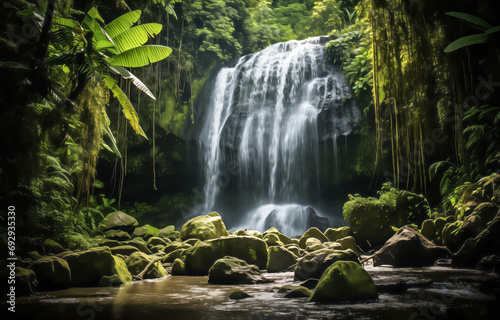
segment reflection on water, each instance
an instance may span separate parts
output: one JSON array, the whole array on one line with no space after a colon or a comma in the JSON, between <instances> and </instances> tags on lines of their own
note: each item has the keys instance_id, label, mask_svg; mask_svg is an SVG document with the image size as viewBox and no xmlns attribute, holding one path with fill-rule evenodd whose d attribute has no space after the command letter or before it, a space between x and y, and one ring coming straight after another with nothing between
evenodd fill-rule
<instances>
[{"instance_id":1,"label":"reflection on water","mask_svg":"<svg viewBox=\"0 0 500 320\"><path fill-rule=\"evenodd\" d=\"M398 269L379 267L367 267L381 293L378 301L370 302L320 305L306 302L306 298L288 299L277 293L279 287L288 284L300 284L293 281L293 273L266 274L276 283L239 286L253 296L247 299L236 301L227 298L230 291L238 286L230 285L209 285L206 277L167 277L160 279L133 283L117 288L72 288L65 290L41 293L25 298L18 298L17 305L16 319L69 319L73 320L86 319L90 320L101 319L191 319L195 320L226 319L249 319L253 320L270 319L405 319L413 320L428 319L496 319L500 311L498 292L498 276L470 270L450 269L446 268ZM405 283L407 288L403 290L390 290L399 283Z\"/></svg>"}]
</instances>

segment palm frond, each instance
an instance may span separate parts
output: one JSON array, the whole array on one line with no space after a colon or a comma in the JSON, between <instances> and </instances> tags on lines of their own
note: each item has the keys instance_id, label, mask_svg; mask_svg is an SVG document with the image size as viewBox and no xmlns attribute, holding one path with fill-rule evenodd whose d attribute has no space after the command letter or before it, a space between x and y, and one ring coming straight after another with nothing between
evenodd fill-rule
<instances>
[{"instance_id":1,"label":"palm frond","mask_svg":"<svg viewBox=\"0 0 500 320\"><path fill-rule=\"evenodd\" d=\"M116 44L121 53L123 52L140 46L144 44L151 38L162 31L162 25L157 23L147 23L129 29L121 33L117 36L112 39Z\"/></svg>"},{"instance_id":2,"label":"palm frond","mask_svg":"<svg viewBox=\"0 0 500 320\"><path fill-rule=\"evenodd\" d=\"M124 14L120 16L105 26L105 30L112 39L119 35L121 33L129 29L132 25L138 21L141 15L141 10L136 10Z\"/></svg>"},{"instance_id":3,"label":"palm frond","mask_svg":"<svg viewBox=\"0 0 500 320\"><path fill-rule=\"evenodd\" d=\"M140 47L128 50L111 58L109 63L116 65L126 67L141 67L164 59L169 56L172 51L172 49L168 47L159 45L146 45Z\"/></svg>"},{"instance_id":4,"label":"palm frond","mask_svg":"<svg viewBox=\"0 0 500 320\"><path fill-rule=\"evenodd\" d=\"M448 53L455 51L464 47L477 44L486 43L487 41L487 35L483 33L479 34L475 34L463 37L458 39L454 41L445 48L443 52Z\"/></svg>"},{"instance_id":5,"label":"palm frond","mask_svg":"<svg viewBox=\"0 0 500 320\"><path fill-rule=\"evenodd\" d=\"M448 15L464 21L468 23L473 27L479 30L484 32L490 28L491 28L491 25L482 19L473 15L464 13L462 12L447 12L446 14Z\"/></svg>"}]
</instances>

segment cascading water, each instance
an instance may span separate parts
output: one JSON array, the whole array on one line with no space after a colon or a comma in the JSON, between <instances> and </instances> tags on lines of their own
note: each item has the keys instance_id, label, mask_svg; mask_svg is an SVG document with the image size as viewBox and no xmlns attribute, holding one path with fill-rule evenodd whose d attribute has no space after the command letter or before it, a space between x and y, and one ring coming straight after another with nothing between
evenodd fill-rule
<instances>
[{"instance_id":1,"label":"cascading water","mask_svg":"<svg viewBox=\"0 0 500 320\"><path fill-rule=\"evenodd\" d=\"M321 187L320 176L320 144L333 141L333 160L338 159L337 137L352 134L359 118L359 110L355 105L344 76L337 67L328 63L324 57L326 37L317 37L301 41L291 41L273 45L259 52L242 57L234 68L224 68L218 73L209 100L204 102L197 121L200 125L196 130L197 152L203 177L204 211L217 210L218 196L227 191L238 195L240 201L251 207L277 203L278 207L266 206L248 212L260 213L243 219L246 227L262 229L269 214L274 213L274 222L279 224L282 218L277 219L277 215L286 216L292 226L294 218L299 226L312 209L296 205L283 205L292 203L311 204L318 195ZM299 228L295 228L289 232L300 232ZM268 215L262 212L268 210Z\"/></svg>"}]
</instances>

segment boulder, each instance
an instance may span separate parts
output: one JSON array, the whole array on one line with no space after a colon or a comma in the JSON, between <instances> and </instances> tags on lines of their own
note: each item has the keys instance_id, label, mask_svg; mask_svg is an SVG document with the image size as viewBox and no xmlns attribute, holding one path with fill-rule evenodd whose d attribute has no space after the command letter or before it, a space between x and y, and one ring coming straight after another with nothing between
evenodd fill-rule
<instances>
[{"instance_id":1,"label":"boulder","mask_svg":"<svg viewBox=\"0 0 500 320\"><path fill-rule=\"evenodd\" d=\"M357 254L358 254L358 250L357 245L355 240L352 236L348 236L337 240L337 242L341 245L343 250L351 249L353 251Z\"/></svg>"},{"instance_id":2,"label":"boulder","mask_svg":"<svg viewBox=\"0 0 500 320\"><path fill-rule=\"evenodd\" d=\"M244 284L267 283L271 281L262 276L259 268L255 265L249 264L245 261L234 257L226 256L217 260L209 270L208 275L209 277L208 282L211 284Z\"/></svg>"},{"instance_id":3,"label":"boulder","mask_svg":"<svg viewBox=\"0 0 500 320\"><path fill-rule=\"evenodd\" d=\"M202 242L201 240L197 239L189 239L185 241L182 242L191 246L192 246Z\"/></svg>"},{"instance_id":4,"label":"boulder","mask_svg":"<svg viewBox=\"0 0 500 320\"><path fill-rule=\"evenodd\" d=\"M122 258L114 257L109 247L97 247L89 250L78 252L74 252L69 254L64 257L71 269L72 275L71 282L71 286L80 287L85 287L98 286L102 278L102 277L116 275L121 279L123 283L130 282L131 276L122 266Z\"/></svg>"},{"instance_id":5,"label":"boulder","mask_svg":"<svg viewBox=\"0 0 500 320\"><path fill-rule=\"evenodd\" d=\"M284 246L284 243L280 241L280 239L277 234L271 233L267 233L263 238L263 239L269 247L270 246Z\"/></svg>"},{"instance_id":6,"label":"boulder","mask_svg":"<svg viewBox=\"0 0 500 320\"><path fill-rule=\"evenodd\" d=\"M323 274L309 300L312 302L333 302L350 301L373 300L378 299L378 293L373 281L369 274L357 263L350 261L337 261L328 268Z\"/></svg>"},{"instance_id":7,"label":"boulder","mask_svg":"<svg viewBox=\"0 0 500 320\"><path fill-rule=\"evenodd\" d=\"M36 278L35 273L31 270L19 267L15 267L15 276L16 296L24 296L33 294L38 286L38 282ZM7 267L2 273L2 278L6 279L9 275L6 273L10 271Z\"/></svg>"},{"instance_id":8,"label":"boulder","mask_svg":"<svg viewBox=\"0 0 500 320\"><path fill-rule=\"evenodd\" d=\"M287 271L291 266L295 265L297 261L297 257L292 252L282 247L275 246L268 248L268 257L267 268L266 268L268 272L280 272Z\"/></svg>"},{"instance_id":9,"label":"boulder","mask_svg":"<svg viewBox=\"0 0 500 320\"><path fill-rule=\"evenodd\" d=\"M496 216L484 231L474 238L467 239L458 252L452 256L452 262L454 266L469 267L475 267L481 258L490 255L500 255L500 213L496 215Z\"/></svg>"},{"instance_id":10,"label":"boulder","mask_svg":"<svg viewBox=\"0 0 500 320\"><path fill-rule=\"evenodd\" d=\"M234 235L243 236L254 236L258 238L263 238L263 234L261 232L253 230L239 230L235 232Z\"/></svg>"},{"instance_id":11,"label":"boulder","mask_svg":"<svg viewBox=\"0 0 500 320\"><path fill-rule=\"evenodd\" d=\"M293 244L293 241L287 236L280 232L279 231L277 228L273 227L263 233L259 238L260 238L264 239L266 235L271 234L276 235L279 239L284 245Z\"/></svg>"},{"instance_id":12,"label":"boulder","mask_svg":"<svg viewBox=\"0 0 500 320\"><path fill-rule=\"evenodd\" d=\"M151 247L150 250L153 254L159 253L166 254L163 251L163 249L166 247L163 245L158 245Z\"/></svg>"},{"instance_id":13,"label":"boulder","mask_svg":"<svg viewBox=\"0 0 500 320\"><path fill-rule=\"evenodd\" d=\"M65 260L58 257L52 256L44 256L33 263L32 268L36 276L38 283L38 288L43 291L57 290L64 289L68 288L71 283L71 272L70 268L68 264Z\"/></svg>"},{"instance_id":14,"label":"boulder","mask_svg":"<svg viewBox=\"0 0 500 320\"><path fill-rule=\"evenodd\" d=\"M339 239L344 238L348 236L351 236L352 234L351 228L347 226L342 226L344 227L334 228L328 228L324 233L327 238L331 241L333 242Z\"/></svg>"},{"instance_id":15,"label":"boulder","mask_svg":"<svg viewBox=\"0 0 500 320\"><path fill-rule=\"evenodd\" d=\"M150 248L158 245L162 245L165 246L169 243L171 243L170 239L166 241L160 237L152 237L147 240L147 247ZM168 243L166 242L168 241Z\"/></svg>"},{"instance_id":16,"label":"boulder","mask_svg":"<svg viewBox=\"0 0 500 320\"><path fill-rule=\"evenodd\" d=\"M110 248L124 245L125 244L117 240L109 239L98 239L97 242L98 246L103 247L110 247Z\"/></svg>"},{"instance_id":17,"label":"boulder","mask_svg":"<svg viewBox=\"0 0 500 320\"><path fill-rule=\"evenodd\" d=\"M181 230L180 237L185 240L192 238L200 239L202 241L219 238L223 236L227 236L228 233L220 215L215 212L209 214L204 216L198 216L189 220L183 225Z\"/></svg>"},{"instance_id":18,"label":"boulder","mask_svg":"<svg viewBox=\"0 0 500 320\"><path fill-rule=\"evenodd\" d=\"M449 250L445 247L435 245L416 230L409 226L404 226L398 230L398 231L394 236L390 238L382 248L374 254L373 259L374 266L385 265L391 265L397 267L416 267L429 266L433 265L436 260L448 257L450 254Z\"/></svg>"},{"instance_id":19,"label":"boulder","mask_svg":"<svg viewBox=\"0 0 500 320\"><path fill-rule=\"evenodd\" d=\"M162 258L162 263L170 263L174 262L175 259L180 258L184 258L186 249L177 249L167 254L163 257Z\"/></svg>"},{"instance_id":20,"label":"boulder","mask_svg":"<svg viewBox=\"0 0 500 320\"><path fill-rule=\"evenodd\" d=\"M116 211L109 214L105 217L101 223L104 225L105 230L109 230L111 229L118 230L122 230L126 232L131 233L138 224L137 220L131 216L121 211Z\"/></svg>"},{"instance_id":21,"label":"boulder","mask_svg":"<svg viewBox=\"0 0 500 320\"><path fill-rule=\"evenodd\" d=\"M104 275L99 282L98 286L104 287L113 286L120 286L124 284L132 282L132 276L129 271L123 259L117 256L112 256L115 262L113 274L109 275Z\"/></svg>"},{"instance_id":22,"label":"boulder","mask_svg":"<svg viewBox=\"0 0 500 320\"><path fill-rule=\"evenodd\" d=\"M132 235L134 237L138 237L142 238L146 240L152 237L157 237L159 233L158 229L149 225L144 225L144 226L136 228L135 229Z\"/></svg>"},{"instance_id":23,"label":"boulder","mask_svg":"<svg viewBox=\"0 0 500 320\"><path fill-rule=\"evenodd\" d=\"M264 241L255 237L243 236L230 236L222 238L209 240L191 247L187 249L185 253L186 273L189 275L206 275L208 271L215 261L225 256L232 256L244 260L250 264L255 264L261 269L265 269L267 264L267 246Z\"/></svg>"},{"instance_id":24,"label":"boulder","mask_svg":"<svg viewBox=\"0 0 500 320\"><path fill-rule=\"evenodd\" d=\"M105 231L105 237L108 239L119 241L126 241L131 239L131 238L130 234L122 230L109 230Z\"/></svg>"},{"instance_id":25,"label":"boulder","mask_svg":"<svg viewBox=\"0 0 500 320\"><path fill-rule=\"evenodd\" d=\"M349 249L347 250L334 250L325 248L325 249L312 252L299 259L294 275L294 281L302 281L311 278L320 278L324 271L336 261L352 261L356 263L360 263L355 252Z\"/></svg>"},{"instance_id":26,"label":"boulder","mask_svg":"<svg viewBox=\"0 0 500 320\"><path fill-rule=\"evenodd\" d=\"M149 256L142 252L135 252L126 259L125 262L129 271L132 275L136 276L142 272L146 267L155 257L153 256ZM153 265L149 267L148 271L144 274L143 279L151 279L163 277L167 275L166 271L162 265L160 259L153 264Z\"/></svg>"},{"instance_id":27,"label":"boulder","mask_svg":"<svg viewBox=\"0 0 500 320\"><path fill-rule=\"evenodd\" d=\"M338 242L325 242L321 245L325 248L335 250L343 250L343 249L342 245Z\"/></svg>"},{"instance_id":28,"label":"boulder","mask_svg":"<svg viewBox=\"0 0 500 320\"><path fill-rule=\"evenodd\" d=\"M302 255L301 249L295 244L289 244L291 245L286 245L285 248L292 253L297 257L301 257Z\"/></svg>"},{"instance_id":29,"label":"boulder","mask_svg":"<svg viewBox=\"0 0 500 320\"><path fill-rule=\"evenodd\" d=\"M118 255L118 254L126 256L128 256L135 252L139 252L140 250L133 246L127 245L122 245L124 246L119 246L111 248L111 253L114 255Z\"/></svg>"},{"instance_id":30,"label":"boulder","mask_svg":"<svg viewBox=\"0 0 500 320\"><path fill-rule=\"evenodd\" d=\"M138 250L147 254L152 254L152 253L147 247L144 243L136 240L133 240L129 241L123 242L123 245L133 246L134 247L138 249Z\"/></svg>"},{"instance_id":31,"label":"boulder","mask_svg":"<svg viewBox=\"0 0 500 320\"><path fill-rule=\"evenodd\" d=\"M461 221L456 221L452 223L446 223L442 231L442 243L451 250L454 251L458 250L460 248L461 244L459 240L456 236L456 234L462 223Z\"/></svg>"},{"instance_id":32,"label":"boulder","mask_svg":"<svg viewBox=\"0 0 500 320\"><path fill-rule=\"evenodd\" d=\"M311 238L315 238L319 240L323 243L324 242L328 242L329 240L318 228L314 227L312 227L307 230L302 236L299 241L299 246L300 248L305 249L306 247L306 243L307 239Z\"/></svg>"},{"instance_id":33,"label":"boulder","mask_svg":"<svg viewBox=\"0 0 500 320\"><path fill-rule=\"evenodd\" d=\"M229 299L237 300L244 299L252 296L250 295L244 291L240 289L233 289L230 293L228 297L229 297Z\"/></svg>"},{"instance_id":34,"label":"boulder","mask_svg":"<svg viewBox=\"0 0 500 320\"><path fill-rule=\"evenodd\" d=\"M183 260L179 258L176 258L173 262L172 266L172 270L171 273L173 276L178 275L184 275L186 274L185 269L185 264Z\"/></svg>"},{"instance_id":35,"label":"boulder","mask_svg":"<svg viewBox=\"0 0 500 320\"><path fill-rule=\"evenodd\" d=\"M294 288L283 297L288 298L301 298L305 297L309 298L310 297L312 293L311 290L305 287L301 286Z\"/></svg>"},{"instance_id":36,"label":"boulder","mask_svg":"<svg viewBox=\"0 0 500 320\"><path fill-rule=\"evenodd\" d=\"M459 229L456 234L459 242L462 242L469 238L473 238L480 234L486 227L489 222L499 213L499 208L495 203L482 203L477 206L471 214L464 218L463 224Z\"/></svg>"},{"instance_id":37,"label":"boulder","mask_svg":"<svg viewBox=\"0 0 500 320\"><path fill-rule=\"evenodd\" d=\"M175 227L174 225L170 225L160 229L159 228L159 233L158 237L165 239L174 240L177 238L178 238L178 231L175 231Z\"/></svg>"},{"instance_id":38,"label":"boulder","mask_svg":"<svg viewBox=\"0 0 500 320\"><path fill-rule=\"evenodd\" d=\"M191 245L181 242L175 241L165 246L163 250L166 254L169 254L171 252L181 249L187 249L191 247Z\"/></svg>"},{"instance_id":39,"label":"boulder","mask_svg":"<svg viewBox=\"0 0 500 320\"><path fill-rule=\"evenodd\" d=\"M423 221L421 228L421 234L428 239L433 240L436 238L437 233L436 228L434 224L434 220L432 219L427 219Z\"/></svg>"},{"instance_id":40,"label":"boulder","mask_svg":"<svg viewBox=\"0 0 500 320\"><path fill-rule=\"evenodd\" d=\"M46 239L43 244L43 248L42 248L44 253L47 254L51 253L56 254L57 254L62 252L66 250L60 244L55 241L51 239Z\"/></svg>"},{"instance_id":41,"label":"boulder","mask_svg":"<svg viewBox=\"0 0 500 320\"><path fill-rule=\"evenodd\" d=\"M306 252L311 252L325 248L320 240L312 237L306 240L306 249L305 247Z\"/></svg>"}]
</instances>

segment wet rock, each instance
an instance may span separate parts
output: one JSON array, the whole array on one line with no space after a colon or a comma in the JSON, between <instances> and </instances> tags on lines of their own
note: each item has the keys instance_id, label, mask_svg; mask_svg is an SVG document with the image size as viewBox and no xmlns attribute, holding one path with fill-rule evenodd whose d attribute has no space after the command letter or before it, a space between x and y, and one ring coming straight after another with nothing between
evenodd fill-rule
<instances>
[{"instance_id":1,"label":"wet rock","mask_svg":"<svg viewBox=\"0 0 500 320\"><path fill-rule=\"evenodd\" d=\"M57 290L64 289L68 288L71 283L71 271L69 266L67 262L59 257L51 256L44 256L33 263L32 268L36 276L39 285L38 288L43 291Z\"/></svg>"},{"instance_id":2,"label":"wet rock","mask_svg":"<svg viewBox=\"0 0 500 320\"><path fill-rule=\"evenodd\" d=\"M476 266L476 269L488 272L491 272L500 273L500 256L496 255L490 255L484 257L480 260Z\"/></svg>"},{"instance_id":3,"label":"wet rock","mask_svg":"<svg viewBox=\"0 0 500 320\"><path fill-rule=\"evenodd\" d=\"M230 293L228 297L231 299L236 300L244 299L252 296L250 295L244 291L240 289L233 289Z\"/></svg>"},{"instance_id":4,"label":"wet rock","mask_svg":"<svg viewBox=\"0 0 500 320\"><path fill-rule=\"evenodd\" d=\"M297 257L293 253L286 249L282 247L275 247L277 246L268 248L268 253L267 272L280 272L287 271L291 266L295 265L297 261Z\"/></svg>"},{"instance_id":5,"label":"wet rock","mask_svg":"<svg viewBox=\"0 0 500 320\"><path fill-rule=\"evenodd\" d=\"M446 247L437 246L430 241L413 228L405 225L404 227L400 228L396 234L388 240L384 246L380 250L376 252L373 258L374 266L385 265L391 265L397 267L414 267L429 266L433 265L435 261L441 258L445 258L451 254Z\"/></svg>"},{"instance_id":6,"label":"wet rock","mask_svg":"<svg viewBox=\"0 0 500 320\"><path fill-rule=\"evenodd\" d=\"M102 276L101 280L99 281L98 286L104 287L113 286L120 286L124 284L132 282L132 276L129 271L123 259L117 256L113 256L114 262L115 262L114 266L114 270L112 270L112 275L106 275Z\"/></svg>"},{"instance_id":7,"label":"wet rock","mask_svg":"<svg viewBox=\"0 0 500 320\"><path fill-rule=\"evenodd\" d=\"M126 256L128 256L135 252L139 252L139 248L138 250L136 247L128 245L122 245L124 246L119 246L111 248L111 253L114 255L120 254Z\"/></svg>"},{"instance_id":8,"label":"wet rock","mask_svg":"<svg viewBox=\"0 0 500 320\"><path fill-rule=\"evenodd\" d=\"M101 223L105 226L105 230L122 230L128 233L133 232L135 227L138 226L137 220L131 216L121 211L116 211L109 214L105 217Z\"/></svg>"},{"instance_id":9,"label":"wet rock","mask_svg":"<svg viewBox=\"0 0 500 320\"><path fill-rule=\"evenodd\" d=\"M15 267L15 276L16 296L24 296L33 294L38 286L38 282L36 278L35 273L31 270L19 267ZM10 270L11 269L7 268L2 271L2 278L5 279L9 276Z\"/></svg>"},{"instance_id":10,"label":"wet rock","mask_svg":"<svg viewBox=\"0 0 500 320\"><path fill-rule=\"evenodd\" d=\"M293 289L283 297L288 298L302 298L306 297L308 298L310 297L312 293L311 290L305 287L301 286L300 286Z\"/></svg>"},{"instance_id":11,"label":"wet rock","mask_svg":"<svg viewBox=\"0 0 500 320\"><path fill-rule=\"evenodd\" d=\"M174 275L184 275L186 274L185 269L185 264L183 260L179 258L177 258L173 261L171 274Z\"/></svg>"},{"instance_id":12,"label":"wet rock","mask_svg":"<svg viewBox=\"0 0 500 320\"><path fill-rule=\"evenodd\" d=\"M168 243L160 237L152 237L147 240L147 247L150 248L159 245L161 245L165 246L169 243L171 243L170 239L169 241L168 239Z\"/></svg>"},{"instance_id":13,"label":"wet rock","mask_svg":"<svg viewBox=\"0 0 500 320\"><path fill-rule=\"evenodd\" d=\"M330 240L317 228L313 227L313 228L308 229L302 236L299 241L299 247L305 249L306 247L306 243L307 239L311 238L315 238L322 242L327 242Z\"/></svg>"},{"instance_id":14,"label":"wet rock","mask_svg":"<svg viewBox=\"0 0 500 320\"><path fill-rule=\"evenodd\" d=\"M135 229L132 235L134 237L139 237L144 239L145 240L146 240L152 237L157 237L159 233L158 229L149 225L144 225L144 226L136 228Z\"/></svg>"},{"instance_id":15,"label":"wet rock","mask_svg":"<svg viewBox=\"0 0 500 320\"><path fill-rule=\"evenodd\" d=\"M294 279L297 281L302 281L311 278L320 278L324 271L336 261L351 261L359 263L356 253L351 250L339 250L324 249L312 252L299 259L294 275Z\"/></svg>"},{"instance_id":16,"label":"wet rock","mask_svg":"<svg viewBox=\"0 0 500 320\"><path fill-rule=\"evenodd\" d=\"M215 212L209 214L204 216L198 216L189 220L183 225L181 230L180 237L184 240L188 239L193 238L199 239L203 241L211 239L215 239L223 236L227 236L228 233L220 215Z\"/></svg>"},{"instance_id":17,"label":"wet rock","mask_svg":"<svg viewBox=\"0 0 500 320\"><path fill-rule=\"evenodd\" d=\"M265 269L267 264L267 246L264 241L255 237L241 236L229 236L222 238L209 240L189 248L185 252L186 273L189 275L206 275L208 271L215 261L225 256L232 256L244 260L248 263L257 265L261 269Z\"/></svg>"},{"instance_id":18,"label":"wet rock","mask_svg":"<svg viewBox=\"0 0 500 320\"><path fill-rule=\"evenodd\" d=\"M343 227L332 229L334 228L328 228L324 233L327 238L331 241L334 242L339 239L344 238L348 236L351 236L352 234L351 228L347 226L343 226Z\"/></svg>"},{"instance_id":19,"label":"wet rock","mask_svg":"<svg viewBox=\"0 0 500 320\"><path fill-rule=\"evenodd\" d=\"M126 282L131 278L130 274L123 268L122 259L113 256L110 248L106 247L97 247L89 250L78 252L74 252L69 254L64 257L71 269L72 274L71 281L71 286L80 287L98 286L103 276L111 276L116 274L121 279Z\"/></svg>"},{"instance_id":20,"label":"wet rock","mask_svg":"<svg viewBox=\"0 0 500 320\"><path fill-rule=\"evenodd\" d=\"M212 284L244 284L267 283L272 281L262 276L259 268L255 265L249 264L245 261L234 257L226 256L217 260L209 270L208 275L209 277L208 282Z\"/></svg>"},{"instance_id":21,"label":"wet rock","mask_svg":"<svg viewBox=\"0 0 500 320\"><path fill-rule=\"evenodd\" d=\"M377 290L371 277L359 264L351 261L337 261L328 268L323 274L309 300L313 302L332 302L349 301L372 300L376 300L378 296Z\"/></svg>"},{"instance_id":22,"label":"wet rock","mask_svg":"<svg viewBox=\"0 0 500 320\"><path fill-rule=\"evenodd\" d=\"M126 232L122 230L109 230L105 231L105 236L107 239L119 241L126 241L131 239L131 236Z\"/></svg>"},{"instance_id":23,"label":"wet rock","mask_svg":"<svg viewBox=\"0 0 500 320\"><path fill-rule=\"evenodd\" d=\"M155 257L153 256L149 256L141 252L135 252L126 259L125 262L129 271L132 275L136 276L142 272L146 267ZM151 266L149 268L145 274L144 273L143 279L151 279L163 277L167 275L166 271L162 265L160 259Z\"/></svg>"}]
</instances>

